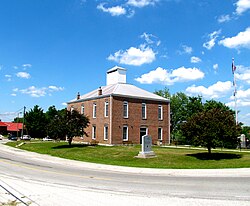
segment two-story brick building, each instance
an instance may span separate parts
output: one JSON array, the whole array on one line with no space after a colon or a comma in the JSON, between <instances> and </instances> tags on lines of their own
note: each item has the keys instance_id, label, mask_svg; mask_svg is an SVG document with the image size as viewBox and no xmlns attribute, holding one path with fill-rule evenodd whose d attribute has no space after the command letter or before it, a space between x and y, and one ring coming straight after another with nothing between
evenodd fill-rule
<instances>
[{"instance_id":1,"label":"two-story brick building","mask_svg":"<svg viewBox=\"0 0 250 206\"><path fill-rule=\"evenodd\" d=\"M83 142L89 142L95 140L103 144L122 144L128 142L136 144L141 143L141 137L146 134L152 136L153 143L162 142L162 144L169 144L170 140L170 102L169 100L139 88L133 85L126 83L126 69L117 66L107 71L107 85L99 88L91 92L81 96L78 94L76 99L68 102L67 109L70 110L77 110L81 113L89 117L90 123L89 127L85 130L88 135L83 137Z\"/></svg>"}]
</instances>

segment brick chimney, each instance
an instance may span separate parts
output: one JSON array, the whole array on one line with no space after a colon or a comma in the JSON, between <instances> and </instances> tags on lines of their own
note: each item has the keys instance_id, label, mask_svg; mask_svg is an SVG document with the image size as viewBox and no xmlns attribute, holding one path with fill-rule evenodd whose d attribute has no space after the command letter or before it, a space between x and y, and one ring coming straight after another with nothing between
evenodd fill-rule
<instances>
[{"instance_id":1,"label":"brick chimney","mask_svg":"<svg viewBox=\"0 0 250 206\"><path fill-rule=\"evenodd\" d=\"M77 100L81 99L80 98L80 93L78 91L77 96Z\"/></svg>"},{"instance_id":2,"label":"brick chimney","mask_svg":"<svg viewBox=\"0 0 250 206\"><path fill-rule=\"evenodd\" d=\"M103 88L99 87L98 92L98 96L102 95L102 89Z\"/></svg>"}]
</instances>

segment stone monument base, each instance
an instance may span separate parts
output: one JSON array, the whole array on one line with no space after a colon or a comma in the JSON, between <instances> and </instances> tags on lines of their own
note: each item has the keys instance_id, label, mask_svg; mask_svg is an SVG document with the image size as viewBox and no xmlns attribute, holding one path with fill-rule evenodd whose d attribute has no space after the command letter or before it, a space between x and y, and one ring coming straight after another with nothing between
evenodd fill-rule
<instances>
[{"instance_id":1,"label":"stone monument base","mask_svg":"<svg viewBox=\"0 0 250 206\"><path fill-rule=\"evenodd\" d=\"M156 157L155 153L152 151L148 152L138 152L140 153L136 156L134 157L139 158L152 158Z\"/></svg>"}]
</instances>

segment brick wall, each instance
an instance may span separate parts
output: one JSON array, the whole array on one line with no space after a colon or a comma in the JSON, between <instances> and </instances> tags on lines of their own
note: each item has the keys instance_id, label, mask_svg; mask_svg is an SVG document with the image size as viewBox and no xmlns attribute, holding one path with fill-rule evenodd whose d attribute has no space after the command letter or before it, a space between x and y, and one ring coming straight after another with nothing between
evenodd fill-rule
<instances>
[{"instance_id":1,"label":"brick wall","mask_svg":"<svg viewBox=\"0 0 250 206\"><path fill-rule=\"evenodd\" d=\"M142 127L147 128L149 134L152 138L153 143L156 144L158 140L158 129L160 126L163 130L163 144L168 143L169 139L169 104L165 102L160 103L156 101L148 100L143 100L130 98L118 97L113 97L113 101L112 106L113 106L112 121L112 144L120 144L123 142L122 137L122 130L124 125L128 127L128 141L131 141L136 144L140 144L140 128ZM128 118L123 118L123 104L124 100L128 102ZM163 105L163 120L158 120L158 105ZM146 119L142 119L142 103L146 103L146 108L147 114Z\"/></svg>"},{"instance_id":2,"label":"brick wall","mask_svg":"<svg viewBox=\"0 0 250 206\"><path fill-rule=\"evenodd\" d=\"M149 100L143 100L131 98L119 97L108 97L104 98L100 98L93 100L89 100L81 102L73 103L68 104L68 110L72 107L78 111L81 111L82 104L84 104L84 114L89 117L90 122L89 127L84 130L88 133L88 137L84 136L83 140L79 138L77 139L87 142L92 142L92 126L95 125L96 127L96 139L99 143L108 144L123 144L122 130L125 124L128 128L128 141L136 144L140 144L140 128L143 127L147 128L149 136L152 136L153 144L156 144L158 140L158 129L160 126L163 130L163 138L162 143L166 145L169 141L169 114L170 110L169 103L164 102L160 102ZM123 118L123 104L124 100L128 102L128 118ZM158 108L159 104L163 106L163 120L158 120ZM147 118L142 120L142 103L146 103ZM105 101L109 101L109 113L108 117L104 117L104 113ZM109 131L108 136L108 140L104 140L104 126L107 125ZM96 105L96 118L93 118L93 106L94 102ZM112 115L112 123L109 121Z\"/></svg>"}]
</instances>

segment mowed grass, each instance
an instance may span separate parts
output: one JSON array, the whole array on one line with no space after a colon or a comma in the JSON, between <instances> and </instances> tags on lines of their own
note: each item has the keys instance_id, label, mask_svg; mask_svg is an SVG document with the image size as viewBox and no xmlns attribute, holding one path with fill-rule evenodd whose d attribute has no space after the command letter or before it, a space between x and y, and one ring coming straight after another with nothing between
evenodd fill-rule
<instances>
[{"instance_id":1,"label":"mowed grass","mask_svg":"<svg viewBox=\"0 0 250 206\"><path fill-rule=\"evenodd\" d=\"M170 148L153 146L153 150L158 157L147 159L134 158L142 148L139 145L135 146L91 146L80 144L74 144L70 147L66 142L27 142L19 147L21 149L68 159L97 163L113 165L136 167L151 168L180 169L206 169L229 168L250 168L250 152L240 152L212 151L212 155L208 156L207 150L200 150L176 148ZM21 142L10 142L6 144L14 147L19 144Z\"/></svg>"}]
</instances>

